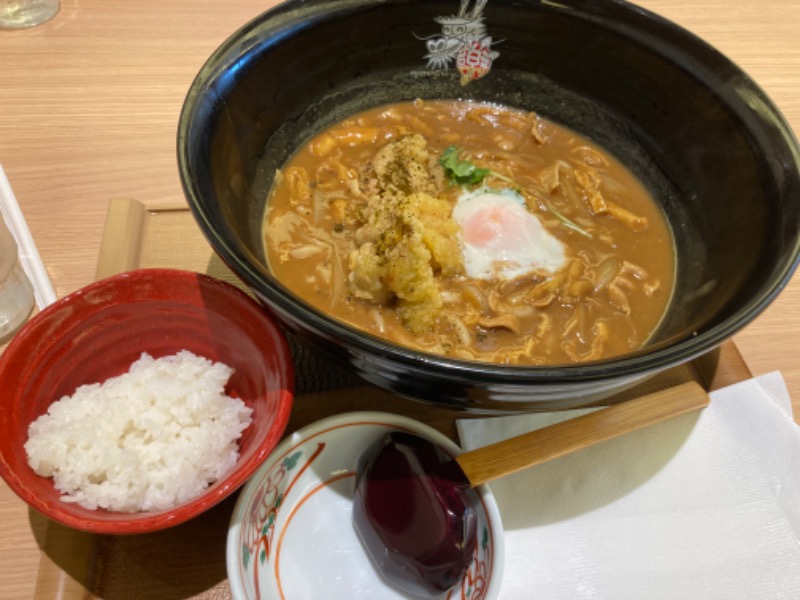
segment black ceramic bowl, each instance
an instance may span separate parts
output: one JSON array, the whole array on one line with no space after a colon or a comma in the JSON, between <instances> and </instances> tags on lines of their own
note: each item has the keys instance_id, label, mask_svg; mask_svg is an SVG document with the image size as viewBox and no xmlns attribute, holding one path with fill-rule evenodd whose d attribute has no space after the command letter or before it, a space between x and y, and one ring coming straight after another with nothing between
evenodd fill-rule
<instances>
[{"instance_id":1,"label":"black ceramic bowl","mask_svg":"<svg viewBox=\"0 0 800 600\"><path fill-rule=\"evenodd\" d=\"M712 350L756 317L785 286L797 265L800 248L800 150L782 115L751 79L716 50L683 29L630 3L612 0L491 0L459 5L455 0L291 0L256 18L237 32L210 57L189 91L179 123L178 158L184 191L199 225L218 254L292 333L353 369L366 380L406 396L474 411L515 411L581 405L628 386L652 374ZM672 226L678 249L677 290L664 323L647 348L627 356L590 364L527 368L463 362L411 351L363 334L305 305L273 278L265 261L261 238L262 215L272 175L305 139L350 113L384 103L417 98L472 98L529 109L582 133L612 151L644 181L662 205ZM443 35L482 15L486 45L498 53L485 76L462 87L456 67L432 68L425 56L459 40Z\"/></svg>"}]
</instances>

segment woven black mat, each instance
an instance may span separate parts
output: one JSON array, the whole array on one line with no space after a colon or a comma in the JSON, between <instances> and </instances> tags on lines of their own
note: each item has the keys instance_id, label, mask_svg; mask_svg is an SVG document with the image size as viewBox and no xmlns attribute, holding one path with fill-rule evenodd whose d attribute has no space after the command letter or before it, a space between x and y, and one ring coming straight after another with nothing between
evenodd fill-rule
<instances>
[{"instance_id":1,"label":"woven black mat","mask_svg":"<svg viewBox=\"0 0 800 600\"><path fill-rule=\"evenodd\" d=\"M287 332L288 344L293 358L295 375L295 393L310 393L365 384L364 380L347 370L347 366L340 365L308 347Z\"/></svg>"}]
</instances>

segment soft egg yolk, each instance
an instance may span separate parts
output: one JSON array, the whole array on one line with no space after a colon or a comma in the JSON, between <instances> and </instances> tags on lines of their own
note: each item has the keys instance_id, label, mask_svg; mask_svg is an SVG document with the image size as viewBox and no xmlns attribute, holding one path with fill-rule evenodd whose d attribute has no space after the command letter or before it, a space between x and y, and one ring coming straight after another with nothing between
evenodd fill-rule
<instances>
[{"instance_id":1,"label":"soft egg yolk","mask_svg":"<svg viewBox=\"0 0 800 600\"><path fill-rule=\"evenodd\" d=\"M482 191L461 195L452 214L461 227L462 251L467 274L474 278L489 279L493 278L510 279L534 271L554 272L566 264L566 254L563 245L545 229L536 216L527 210L523 199L516 195Z\"/></svg>"},{"instance_id":2,"label":"soft egg yolk","mask_svg":"<svg viewBox=\"0 0 800 600\"><path fill-rule=\"evenodd\" d=\"M525 227L525 215L516 210L517 204L488 204L480 210L475 211L462 223L463 240L474 247L502 249L511 242L524 239L527 233Z\"/></svg>"}]
</instances>

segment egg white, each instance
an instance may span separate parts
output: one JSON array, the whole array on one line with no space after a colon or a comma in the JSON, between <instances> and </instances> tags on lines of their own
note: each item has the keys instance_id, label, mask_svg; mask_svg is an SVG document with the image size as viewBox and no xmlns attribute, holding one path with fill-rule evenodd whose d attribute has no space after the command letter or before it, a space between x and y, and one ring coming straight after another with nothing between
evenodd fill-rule
<instances>
[{"instance_id":1,"label":"egg white","mask_svg":"<svg viewBox=\"0 0 800 600\"><path fill-rule=\"evenodd\" d=\"M511 190L496 191L481 189L460 195L453 212L453 217L461 227L460 238L466 273L469 277L480 279L512 279L536 271L555 272L567 263L566 249L559 240L547 231L536 216L527 209L523 198Z\"/></svg>"}]
</instances>

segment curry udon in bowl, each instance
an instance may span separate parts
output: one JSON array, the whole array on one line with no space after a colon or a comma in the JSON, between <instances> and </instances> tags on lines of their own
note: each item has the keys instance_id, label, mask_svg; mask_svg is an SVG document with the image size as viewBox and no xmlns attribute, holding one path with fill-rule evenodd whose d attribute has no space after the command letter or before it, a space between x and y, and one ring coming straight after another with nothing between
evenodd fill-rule
<instances>
[{"instance_id":1,"label":"curry udon in bowl","mask_svg":"<svg viewBox=\"0 0 800 600\"><path fill-rule=\"evenodd\" d=\"M278 173L267 202L264 238L267 262L276 278L310 305L367 333L416 350L461 359L519 365L560 365L620 356L641 348L661 322L673 290L675 248L666 218L642 184L613 157L588 140L538 116L491 104L419 100L374 108L346 119L312 138Z\"/></svg>"},{"instance_id":2,"label":"curry udon in bowl","mask_svg":"<svg viewBox=\"0 0 800 600\"><path fill-rule=\"evenodd\" d=\"M494 0L456 5L447 1L322 2L284 2L240 29L209 59L189 91L179 125L178 152L181 177L192 212L217 253L294 336L381 387L425 401L476 411L515 411L585 404L711 350L750 321L772 300L794 271L800 253L798 145L776 108L750 79L718 52L679 27L631 5L615 1L548 3Z\"/></svg>"}]
</instances>

